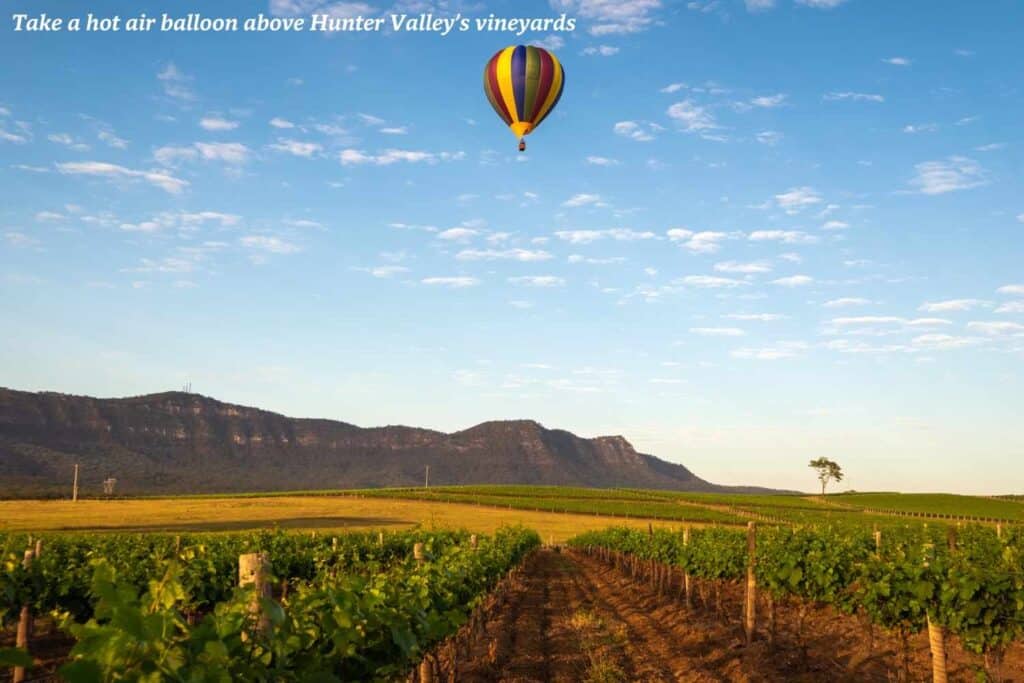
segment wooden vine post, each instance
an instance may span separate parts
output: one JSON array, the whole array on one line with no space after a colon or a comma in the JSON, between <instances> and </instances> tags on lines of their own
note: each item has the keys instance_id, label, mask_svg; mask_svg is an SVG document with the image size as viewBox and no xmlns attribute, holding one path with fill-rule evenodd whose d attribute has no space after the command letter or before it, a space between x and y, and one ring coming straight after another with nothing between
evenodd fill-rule
<instances>
[{"instance_id":1,"label":"wooden vine post","mask_svg":"<svg viewBox=\"0 0 1024 683\"><path fill-rule=\"evenodd\" d=\"M755 522L751 521L748 525L747 534L747 570L744 615L744 627L747 645L751 644L753 640L756 626L756 576L755 572L756 554L756 529Z\"/></svg>"},{"instance_id":2,"label":"wooden vine post","mask_svg":"<svg viewBox=\"0 0 1024 683\"><path fill-rule=\"evenodd\" d=\"M930 610L926 615L930 651L932 662L932 683L948 683L947 668L947 658L945 644L945 630L941 625L933 622ZM928 567L928 552L934 548L933 543L926 543L924 565ZM955 536L951 534L949 543L951 552L955 547Z\"/></svg>"},{"instance_id":3,"label":"wooden vine post","mask_svg":"<svg viewBox=\"0 0 1024 683\"><path fill-rule=\"evenodd\" d=\"M475 533L470 536L470 546L473 551L478 550L478 537Z\"/></svg>"},{"instance_id":4,"label":"wooden vine post","mask_svg":"<svg viewBox=\"0 0 1024 683\"><path fill-rule=\"evenodd\" d=\"M24 603L20 611L16 634L15 647L28 651L33 624L30 606ZM29 548L25 550L23 558L23 569L29 570L35 558L38 558L42 551L42 540L37 540L34 548ZM13 683L22 683L26 676L26 669L22 667L15 667L12 676Z\"/></svg>"},{"instance_id":5,"label":"wooden vine post","mask_svg":"<svg viewBox=\"0 0 1024 683\"><path fill-rule=\"evenodd\" d=\"M688 609L692 609L693 605L692 598L692 582L691 577L688 571L684 571L683 578L685 598L685 604ZM690 537L690 527L685 527L683 531L683 546L686 547L689 545Z\"/></svg>"},{"instance_id":6,"label":"wooden vine post","mask_svg":"<svg viewBox=\"0 0 1024 683\"><path fill-rule=\"evenodd\" d=\"M431 657L427 656L421 662L419 666L419 679L420 683L434 683L435 679L434 664ZM424 547L423 543L419 542L414 544L413 549L413 557L418 566L422 566L425 561Z\"/></svg>"},{"instance_id":7,"label":"wooden vine post","mask_svg":"<svg viewBox=\"0 0 1024 683\"><path fill-rule=\"evenodd\" d=\"M239 587L254 586L254 591L249 610L255 621L254 631L260 634L267 634L270 630L270 621L261 603L262 599L271 597L270 576L270 563L269 556L264 552L239 555Z\"/></svg>"}]
</instances>

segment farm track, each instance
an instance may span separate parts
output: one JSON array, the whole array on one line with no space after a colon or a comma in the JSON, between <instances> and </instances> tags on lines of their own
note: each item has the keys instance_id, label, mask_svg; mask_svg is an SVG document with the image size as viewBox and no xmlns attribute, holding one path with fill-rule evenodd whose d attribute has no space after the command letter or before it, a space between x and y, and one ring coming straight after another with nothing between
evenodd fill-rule
<instances>
[{"instance_id":1,"label":"farm track","mask_svg":"<svg viewBox=\"0 0 1024 683\"><path fill-rule=\"evenodd\" d=\"M793 608L779 608L776 644L770 647L761 637L748 648L739 625L740 590L729 585L723 592L723 608L728 620L702 608L688 613L677 599L678 575L665 595L582 553L545 549L532 555L520 575L495 605L483 629L455 662L453 675L438 679L470 683L575 683L583 681L664 683L857 682L884 682L898 680L899 650L896 639L876 631L872 648L859 621L826 609L810 609L804 629L803 647L796 633ZM930 663L926 640L916 636L911 643L910 681L930 681ZM957 648L950 649L950 681L975 681L975 661ZM1002 681L1024 681L1024 652L1017 646L1012 648L1002 669Z\"/></svg>"}]
</instances>

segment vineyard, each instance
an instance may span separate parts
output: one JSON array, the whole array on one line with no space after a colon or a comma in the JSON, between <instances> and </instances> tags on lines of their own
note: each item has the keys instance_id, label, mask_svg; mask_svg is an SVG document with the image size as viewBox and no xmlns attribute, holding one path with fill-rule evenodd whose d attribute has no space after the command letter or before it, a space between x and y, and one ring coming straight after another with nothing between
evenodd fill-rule
<instances>
[{"instance_id":1,"label":"vineyard","mask_svg":"<svg viewBox=\"0 0 1024 683\"><path fill-rule=\"evenodd\" d=\"M513 527L486 539L459 532L348 535L338 538L277 534L248 534L216 537L122 536L90 537L53 537L31 543L23 535L2 538L4 567L0 580L4 630L18 623L19 641L30 640L32 616L51 615L60 629L74 638L69 661L59 668L60 678L72 681L121 680L391 680L409 673L433 645L455 632L500 580L540 543L536 533ZM15 667L16 681L35 663L22 647L0 649L0 666ZM247 566L253 567L252 575L238 586Z\"/></svg>"},{"instance_id":2,"label":"vineyard","mask_svg":"<svg viewBox=\"0 0 1024 683\"><path fill-rule=\"evenodd\" d=\"M596 681L1024 681L1024 527L1015 523L958 524L863 512L844 496L815 497L491 486L330 493L340 502L367 503L417 497L461 511L472 529L472 510L546 510L579 530L564 546L521 526L485 534L462 530L333 532L267 530L238 533L134 533L0 532L0 680L29 681L229 681ZM931 512L956 497L908 497L903 512ZM597 509L608 517L621 510L628 526L598 527ZM992 513L985 499L971 499L961 515Z\"/></svg>"},{"instance_id":3,"label":"vineyard","mask_svg":"<svg viewBox=\"0 0 1024 683\"><path fill-rule=\"evenodd\" d=\"M1012 643L1024 637L1024 535L1019 527L1005 534L986 527L972 526L963 529L906 527L872 532L830 528L808 529L774 528L755 533L752 525L747 534L719 528L678 533L616 529L587 533L572 540L570 545L655 586L659 592L670 590L674 579L683 602L691 608L696 600L722 614L723 591L742 590L742 609L738 614L748 643L759 633L756 614L764 612L762 633L769 643L775 639L777 626L784 612L792 613L798 641L803 638L808 608L828 606L838 613L859 617L870 641L875 626L897 636L900 644L898 675L910 677L910 637L927 630L935 681L947 681L947 638L956 638L961 649L978 657L974 672L984 680L1003 680L1005 656Z\"/></svg>"}]
</instances>

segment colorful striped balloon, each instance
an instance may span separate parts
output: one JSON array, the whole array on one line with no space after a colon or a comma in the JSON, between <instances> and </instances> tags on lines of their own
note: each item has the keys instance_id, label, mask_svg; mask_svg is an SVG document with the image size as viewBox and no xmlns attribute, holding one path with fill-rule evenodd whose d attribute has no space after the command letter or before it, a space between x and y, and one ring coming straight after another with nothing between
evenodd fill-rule
<instances>
[{"instance_id":1,"label":"colorful striped balloon","mask_svg":"<svg viewBox=\"0 0 1024 683\"><path fill-rule=\"evenodd\" d=\"M539 47L518 45L505 48L497 52L489 61L484 71L484 90L492 107L520 140L520 152L526 148L522 138L531 133L552 111L561 97L564 86L564 71L560 62L551 52Z\"/></svg>"}]
</instances>

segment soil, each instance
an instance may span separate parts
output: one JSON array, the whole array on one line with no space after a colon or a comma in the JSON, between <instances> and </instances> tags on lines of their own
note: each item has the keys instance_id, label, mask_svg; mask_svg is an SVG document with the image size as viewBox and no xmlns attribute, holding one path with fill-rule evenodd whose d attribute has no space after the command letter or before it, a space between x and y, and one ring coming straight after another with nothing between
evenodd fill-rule
<instances>
[{"instance_id":1,"label":"soil","mask_svg":"<svg viewBox=\"0 0 1024 683\"><path fill-rule=\"evenodd\" d=\"M637 682L846 682L931 681L931 661L925 634L909 639L909 667L903 667L903 649L898 638L876 628L872 634L860 619L822 608L808 608L803 623L803 639L797 634L798 608L794 605L777 606L774 643L767 643L764 603L758 604L760 627L751 645L747 645L741 623L742 593L739 585L722 586L721 611L717 610L713 586L700 586L708 604L703 605L695 589L694 608L688 611L681 596L681 573L672 573L660 592L651 582L637 579L588 555L568 550L544 549L530 556L520 573L505 584L466 634L441 650L436 680L475 683L588 682L592 683ZM949 681L977 681L983 662L950 641L947 645ZM1024 682L1024 648L1018 642L1007 653L997 675L989 680Z\"/></svg>"}]
</instances>

